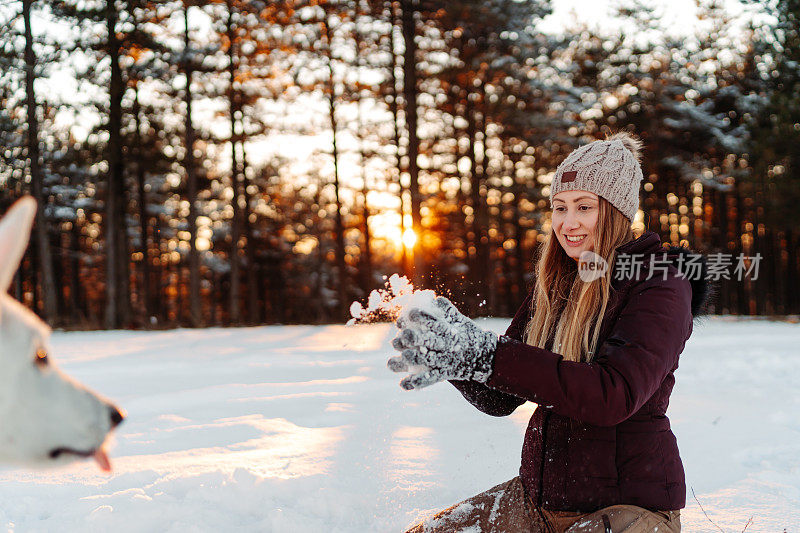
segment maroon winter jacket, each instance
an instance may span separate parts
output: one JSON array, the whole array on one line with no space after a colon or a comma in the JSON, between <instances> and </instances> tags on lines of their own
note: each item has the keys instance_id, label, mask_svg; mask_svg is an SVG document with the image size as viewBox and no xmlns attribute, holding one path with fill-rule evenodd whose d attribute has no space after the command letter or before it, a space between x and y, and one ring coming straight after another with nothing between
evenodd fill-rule
<instances>
[{"instance_id":1,"label":"maroon winter jacket","mask_svg":"<svg viewBox=\"0 0 800 533\"><path fill-rule=\"evenodd\" d=\"M529 422L522 450L521 479L534 504L548 509L589 512L615 504L631 504L654 510L676 510L684 507L686 493L683 467L666 412L680 353L692 331L693 317L701 313L710 293L704 261L700 277L683 268L689 280L678 277L679 257L690 252L684 248L663 249L657 233L648 232L618 248L618 253L641 254L644 266L638 279L612 277L612 293L603 321L596 355L591 363L566 361L557 353L521 342L530 314L532 292L523 302L496 351L492 375L487 384L452 380L468 401L487 414L505 417L527 400L539 404ZM651 275L648 266L655 256L655 273ZM666 280L659 266L668 264ZM615 269L622 268L619 258Z\"/></svg>"}]
</instances>

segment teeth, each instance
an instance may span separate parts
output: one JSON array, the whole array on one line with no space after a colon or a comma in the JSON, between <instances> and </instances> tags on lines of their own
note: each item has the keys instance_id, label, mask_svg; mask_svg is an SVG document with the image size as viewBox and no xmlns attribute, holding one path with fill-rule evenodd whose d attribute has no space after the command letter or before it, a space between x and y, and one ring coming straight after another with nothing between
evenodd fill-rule
<instances>
[{"instance_id":1,"label":"teeth","mask_svg":"<svg viewBox=\"0 0 800 533\"><path fill-rule=\"evenodd\" d=\"M585 235L579 237L565 236L568 241L573 242L578 242L582 240L585 236Z\"/></svg>"}]
</instances>

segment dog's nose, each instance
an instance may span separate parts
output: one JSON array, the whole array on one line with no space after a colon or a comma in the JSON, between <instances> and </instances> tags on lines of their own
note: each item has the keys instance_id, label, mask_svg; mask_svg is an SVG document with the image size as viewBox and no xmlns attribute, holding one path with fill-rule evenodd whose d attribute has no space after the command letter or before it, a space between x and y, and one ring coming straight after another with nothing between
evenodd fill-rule
<instances>
[{"instance_id":1,"label":"dog's nose","mask_svg":"<svg viewBox=\"0 0 800 533\"><path fill-rule=\"evenodd\" d=\"M111 423L112 428L117 426L124 420L124 416L117 407L113 406L109 406Z\"/></svg>"}]
</instances>

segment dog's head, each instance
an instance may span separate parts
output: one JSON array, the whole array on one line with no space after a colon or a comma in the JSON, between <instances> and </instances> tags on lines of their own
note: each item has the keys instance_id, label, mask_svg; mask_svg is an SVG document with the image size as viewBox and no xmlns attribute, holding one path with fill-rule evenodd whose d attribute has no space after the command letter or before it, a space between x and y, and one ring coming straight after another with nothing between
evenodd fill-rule
<instances>
[{"instance_id":1,"label":"dog's head","mask_svg":"<svg viewBox=\"0 0 800 533\"><path fill-rule=\"evenodd\" d=\"M30 196L17 201L0 222L0 463L39 466L64 463L83 457L93 457L104 471L111 468L103 447L107 435L124 417L114 405L72 380L56 368L49 355L48 341L51 330L35 314L13 299L7 292L27 246L36 210L36 203Z\"/></svg>"}]
</instances>

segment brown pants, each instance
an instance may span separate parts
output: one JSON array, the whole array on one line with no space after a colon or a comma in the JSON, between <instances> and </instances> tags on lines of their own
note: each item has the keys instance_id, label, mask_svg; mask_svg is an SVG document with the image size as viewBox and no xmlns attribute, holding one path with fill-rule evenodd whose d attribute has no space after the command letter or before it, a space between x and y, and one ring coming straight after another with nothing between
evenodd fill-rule
<instances>
[{"instance_id":1,"label":"brown pants","mask_svg":"<svg viewBox=\"0 0 800 533\"><path fill-rule=\"evenodd\" d=\"M522 533L648 533L656 530L667 533L678 533L681 529L679 511L652 511L632 505L615 505L590 513L562 511L552 511L536 507L527 499L520 478L516 477L442 511L412 526L406 533L453 533L461 531L472 531L503 533Z\"/></svg>"}]
</instances>

